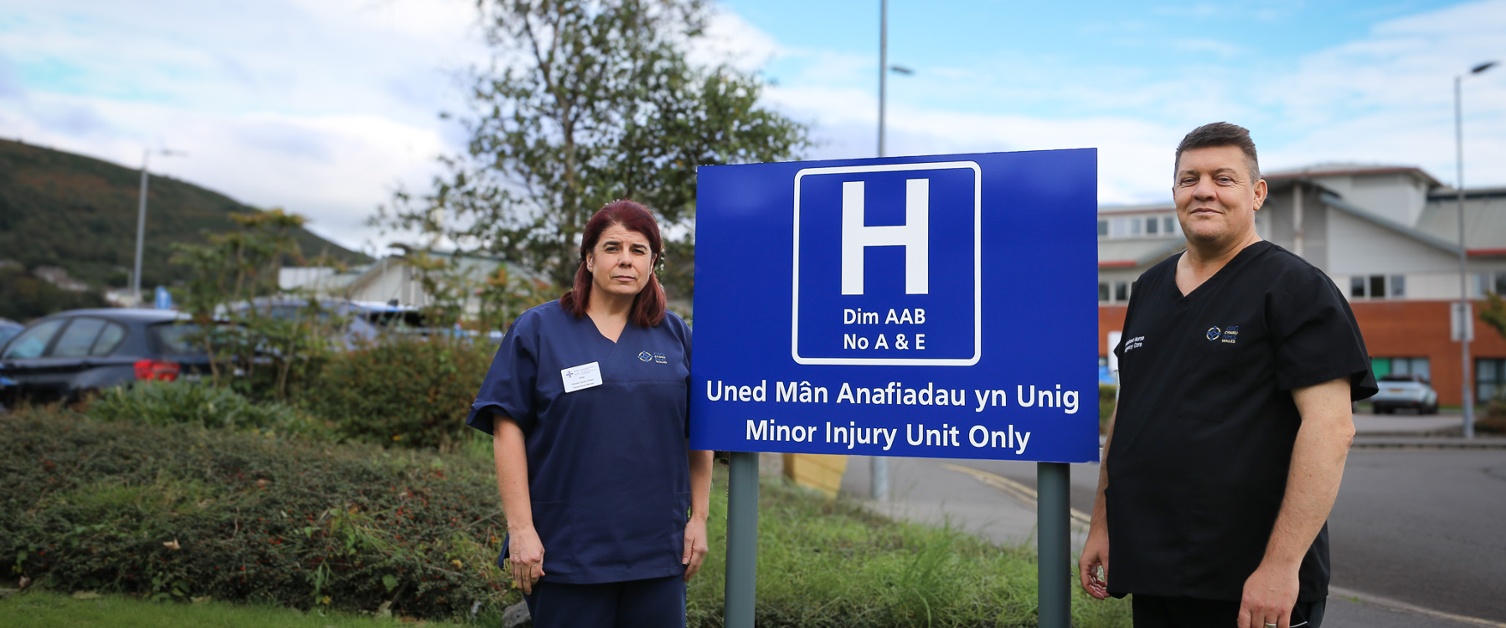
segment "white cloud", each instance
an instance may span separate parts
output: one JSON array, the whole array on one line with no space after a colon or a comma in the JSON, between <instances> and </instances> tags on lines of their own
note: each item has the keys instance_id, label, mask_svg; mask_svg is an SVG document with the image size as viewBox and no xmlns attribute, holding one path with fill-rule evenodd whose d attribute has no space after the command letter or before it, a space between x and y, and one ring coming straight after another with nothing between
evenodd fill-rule
<instances>
[{"instance_id":1,"label":"white cloud","mask_svg":"<svg viewBox=\"0 0 1506 628\"><path fill-rule=\"evenodd\" d=\"M757 71L766 65L769 61L782 53L780 46L771 36L752 25L735 13L713 5L704 37L691 46L689 57L692 62L703 65L712 65L727 63L745 72Z\"/></svg>"},{"instance_id":2,"label":"white cloud","mask_svg":"<svg viewBox=\"0 0 1506 628\"><path fill-rule=\"evenodd\" d=\"M462 149L463 135L435 114L467 108L453 73L488 60L471 0L277 0L235 4L164 0L149 4L75 0L0 14L0 134L138 166L143 148L165 146L189 152L186 158L154 159L153 169L216 189L257 207L281 206L311 217L313 229L354 247L378 237L362 223L398 184L426 190L436 154ZM1099 149L1100 199L1108 204L1165 200L1171 151L1184 132L1203 122L1225 119L1252 127L1267 171L1337 160L1419 165L1444 182L1454 179L1452 79L1479 61L1505 59L1506 1L1492 0L1386 19L1355 40L1339 41L1292 61L1275 61L1211 37L1157 38L1159 15L1114 24L1083 22L1086 39L1134 38L1134 49L1201 51L1179 65L1148 65L1129 57L1102 56L1084 64L1062 50L975 50L963 62L935 63L889 81L887 144L889 154L932 154L1093 146ZM812 157L868 157L877 149L876 54L789 46L730 10L714 10L706 46L695 49L696 61L727 61L746 71L777 66L779 83L765 92L772 105L813 126L819 145ZM1506 185L1506 66L1464 82L1467 179L1472 185ZM1213 20L1209 5L1192 3L1168 12Z\"/></svg>"},{"instance_id":3,"label":"white cloud","mask_svg":"<svg viewBox=\"0 0 1506 628\"><path fill-rule=\"evenodd\" d=\"M964 66L927 69L890 81L887 122L889 154L922 154L1098 146L1101 201L1109 204L1166 200L1172 151L1184 133L1202 123L1224 119L1249 126L1261 148L1263 166L1269 170L1336 160L1418 165L1445 182L1453 180L1452 77L1482 60L1506 57L1500 33L1506 33L1506 1L1492 0L1384 20L1356 40L1340 41L1291 62L1271 62L1257 53L1211 39L1177 39L1160 42L1163 50L1199 50L1209 53L1179 66L1140 66L1135 59L1107 58L1088 65L1047 54L1005 49ZM801 62L769 95L771 100L797 118L817 122L818 157L872 157L876 146L877 104L873 56L786 50L782 58ZM1473 185L1506 185L1506 66L1465 82L1466 178ZM1162 10L1195 17L1213 17L1206 4ZM1104 33L1147 30L1132 23L1125 28L1093 27ZM1295 9L1278 6L1268 20ZM1149 42L1150 33L1134 35Z\"/></svg>"}]
</instances>

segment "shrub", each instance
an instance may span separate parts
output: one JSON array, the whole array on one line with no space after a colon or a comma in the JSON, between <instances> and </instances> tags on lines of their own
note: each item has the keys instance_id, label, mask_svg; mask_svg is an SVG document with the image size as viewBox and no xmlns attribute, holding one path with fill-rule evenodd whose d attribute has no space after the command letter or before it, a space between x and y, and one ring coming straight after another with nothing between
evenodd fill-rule
<instances>
[{"instance_id":1,"label":"shrub","mask_svg":"<svg viewBox=\"0 0 1506 628\"><path fill-rule=\"evenodd\" d=\"M1113 384L1099 384L1099 420L1100 434L1105 433L1107 429L1109 421L1113 414L1117 398L1118 386Z\"/></svg>"},{"instance_id":2,"label":"shrub","mask_svg":"<svg viewBox=\"0 0 1506 628\"><path fill-rule=\"evenodd\" d=\"M102 423L67 412L23 411L0 418L7 439L0 456L0 555L13 557L12 571L52 590L139 594L159 599L203 598L274 603L288 607L372 611L385 607L401 615L433 618L465 616L476 602L494 609L509 601L503 574L494 565L503 526L491 468L483 460L387 451L367 445L324 445L257 434L125 422Z\"/></svg>"},{"instance_id":3,"label":"shrub","mask_svg":"<svg viewBox=\"0 0 1506 628\"><path fill-rule=\"evenodd\" d=\"M87 415L108 422L137 422L149 425L189 425L207 428L249 429L304 434L319 434L325 431L313 420L290 406L274 403L257 404L230 389L184 382L140 382L128 388L120 387L109 389L88 407Z\"/></svg>"},{"instance_id":4,"label":"shrub","mask_svg":"<svg viewBox=\"0 0 1506 628\"><path fill-rule=\"evenodd\" d=\"M332 422L337 433L344 438L371 443L452 450L470 436L463 422L489 367L494 346L466 339L389 336L371 347L332 356L304 398L305 408Z\"/></svg>"}]
</instances>

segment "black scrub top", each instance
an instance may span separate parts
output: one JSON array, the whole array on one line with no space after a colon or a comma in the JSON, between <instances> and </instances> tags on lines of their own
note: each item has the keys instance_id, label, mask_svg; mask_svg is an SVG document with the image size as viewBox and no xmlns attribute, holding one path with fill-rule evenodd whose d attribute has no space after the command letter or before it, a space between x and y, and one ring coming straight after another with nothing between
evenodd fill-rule
<instances>
[{"instance_id":1,"label":"black scrub top","mask_svg":"<svg viewBox=\"0 0 1506 628\"><path fill-rule=\"evenodd\" d=\"M576 318L554 301L524 312L507 331L466 422L490 435L495 412L517 423L524 434L532 514L544 551L545 581L570 584L595 584L682 575L684 527L689 518L688 423L690 332L683 320L669 311L660 325L645 328L629 323L615 343L603 336L589 317ZM563 371L593 363L599 368L601 384L566 393Z\"/></svg>"},{"instance_id":2,"label":"black scrub top","mask_svg":"<svg viewBox=\"0 0 1506 628\"><path fill-rule=\"evenodd\" d=\"M1303 259L1264 240L1246 248L1208 280L1184 297L1175 284L1176 256L1147 270L1134 285L1118 354L1121 389L1108 460L1107 512L1112 560L1108 584L1109 592L1239 601L1245 580L1259 566L1282 500L1300 417L1291 390L1342 378L1350 380L1353 400L1367 398L1377 390L1360 330L1345 299L1328 277ZM1326 523L1301 563L1299 601L1316 601L1326 598L1329 572Z\"/></svg>"}]
</instances>

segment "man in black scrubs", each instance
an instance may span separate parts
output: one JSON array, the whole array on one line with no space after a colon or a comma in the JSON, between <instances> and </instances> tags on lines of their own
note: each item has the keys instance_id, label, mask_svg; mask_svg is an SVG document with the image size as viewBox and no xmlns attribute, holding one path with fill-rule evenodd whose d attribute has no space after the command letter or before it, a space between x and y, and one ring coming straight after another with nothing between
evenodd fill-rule
<instances>
[{"instance_id":1,"label":"man in black scrubs","mask_svg":"<svg viewBox=\"0 0 1506 628\"><path fill-rule=\"evenodd\" d=\"M1247 129L1227 123L1212 123L1190 132L1177 148L1173 194L1187 249L1147 270L1134 285L1118 354L1121 385L1114 418L1110 423L1090 530L1079 563L1081 585L1096 598L1131 595L1136 626L1275 628L1319 626L1330 579L1326 519L1336 497L1354 431L1350 404L1377 391L1360 331L1344 297L1323 271L1257 235L1254 218L1268 194Z\"/></svg>"}]
</instances>

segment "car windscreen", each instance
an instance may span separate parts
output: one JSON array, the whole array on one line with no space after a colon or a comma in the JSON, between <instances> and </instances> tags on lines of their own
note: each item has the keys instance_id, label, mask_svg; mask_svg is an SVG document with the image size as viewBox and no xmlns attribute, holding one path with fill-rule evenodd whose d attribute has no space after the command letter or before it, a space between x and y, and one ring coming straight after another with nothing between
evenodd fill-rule
<instances>
[{"instance_id":1,"label":"car windscreen","mask_svg":"<svg viewBox=\"0 0 1506 628\"><path fill-rule=\"evenodd\" d=\"M67 321L63 319L53 319L36 324L23 332L6 345L3 354L0 354L0 359L27 359L40 357L57 333Z\"/></svg>"}]
</instances>

